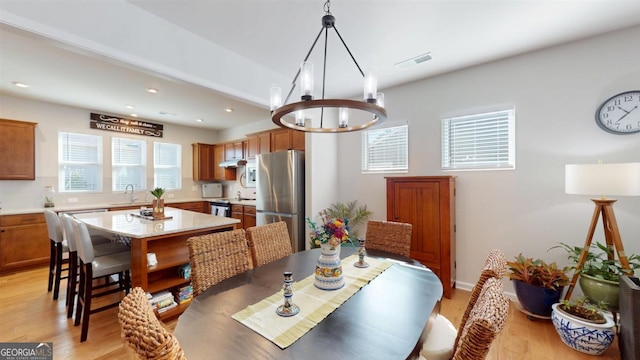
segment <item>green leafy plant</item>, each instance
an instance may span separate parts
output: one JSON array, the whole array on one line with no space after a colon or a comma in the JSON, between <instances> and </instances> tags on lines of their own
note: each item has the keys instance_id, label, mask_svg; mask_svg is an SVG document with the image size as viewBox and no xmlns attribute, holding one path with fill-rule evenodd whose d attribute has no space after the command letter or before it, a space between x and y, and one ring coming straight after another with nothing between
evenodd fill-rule
<instances>
[{"instance_id":1,"label":"green leafy plant","mask_svg":"<svg viewBox=\"0 0 640 360\"><path fill-rule=\"evenodd\" d=\"M320 216L327 218L348 219L351 230L349 234L349 239L356 242L359 237L359 234L356 228L359 224L361 224L368 219L372 212L368 210L366 205L358 206L357 201L355 200L350 202L344 203L339 202L331 204L330 207L320 212Z\"/></svg>"},{"instance_id":2,"label":"green leafy plant","mask_svg":"<svg viewBox=\"0 0 640 360\"><path fill-rule=\"evenodd\" d=\"M161 198L165 192L166 191L162 188L158 187L149 192L158 199L162 199Z\"/></svg>"},{"instance_id":3,"label":"green leafy plant","mask_svg":"<svg viewBox=\"0 0 640 360\"><path fill-rule=\"evenodd\" d=\"M557 290L560 287L568 285L571 282L566 274L567 268L559 269L555 262L548 264L540 259L527 258L521 254L515 257L515 261L507 262L508 270L507 276L512 280L518 280L531 285Z\"/></svg>"},{"instance_id":4,"label":"green leafy plant","mask_svg":"<svg viewBox=\"0 0 640 360\"><path fill-rule=\"evenodd\" d=\"M596 304L590 303L585 297L581 297L570 301L568 300L562 300L560 303L559 308L567 313L572 315L595 323L602 324L606 322L606 321L600 309L606 309L606 307L601 304Z\"/></svg>"},{"instance_id":5,"label":"green leafy plant","mask_svg":"<svg viewBox=\"0 0 640 360\"><path fill-rule=\"evenodd\" d=\"M580 274L585 274L603 280L618 282L620 275L633 275L636 269L640 269L640 256L633 254L627 257L632 270L624 269L618 259L615 257L614 250L596 241L596 245L592 244L588 252L584 263L580 270ZM562 248L567 252L569 258L574 264L570 269L576 270L584 247L573 246L560 242L560 244L549 249ZM599 252L592 251L599 249Z\"/></svg>"}]
</instances>

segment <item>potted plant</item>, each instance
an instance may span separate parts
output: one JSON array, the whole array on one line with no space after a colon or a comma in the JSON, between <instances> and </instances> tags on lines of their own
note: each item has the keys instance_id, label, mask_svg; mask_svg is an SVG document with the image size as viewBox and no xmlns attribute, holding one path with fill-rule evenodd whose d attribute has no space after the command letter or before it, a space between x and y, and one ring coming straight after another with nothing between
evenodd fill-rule
<instances>
[{"instance_id":1,"label":"potted plant","mask_svg":"<svg viewBox=\"0 0 640 360\"><path fill-rule=\"evenodd\" d=\"M552 317L552 321L557 332L560 336L562 341L568 346L578 351L592 355L600 355L610 347L614 337L614 321L610 316L606 316L601 310L603 304L596 305L588 302L585 298L581 298L571 301L563 301L553 305Z\"/></svg>"},{"instance_id":2,"label":"potted plant","mask_svg":"<svg viewBox=\"0 0 640 360\"><path fill-rule=\"evenodd\" d=\"M162 197L165 192L166 191L162 188L158 187L149 192L154 196L154 198L152 208L153 212L152 213L153 218L164 218L164 199L162 199Z\"/></svg>"},{"instance_id":3,"label":"potted plant","mask_svg":"<svg viewBox=\"0 0 640 360\"><path fill-rule=\"evenodd\" d=\"M508 270L506 276L512 280L517 297L524 311L530 315L538 317L549 318L551 314L553 304L559 301L564 289L570 282L565 269L558 268L555 262L548 264L540 259L527 258L520 253L513 261L507 262Z\"/></svg>"},{"instance_id":4,"label":"potted plant","mask_svg":"<svg viewBox=\"0 0 640 360\"><path fill-rule=\"evenodd\" d=\"M591 246L587 253L586 258L580 270L580 275L579 282L583 293L590 300L596 303L604 303L608 308L617 309L618 305L619 281L620 275L633 275L636 269L640 269L640 256L631 254L628 258L631 270L624 269L619 261L614 255L614 250L596 241L596 244ZM568 253L568 259L572 260L573 264L572 269L576 270L584 247L567 245L565 242L552 248L562 248Z\"/></svg>"}]
</instances>

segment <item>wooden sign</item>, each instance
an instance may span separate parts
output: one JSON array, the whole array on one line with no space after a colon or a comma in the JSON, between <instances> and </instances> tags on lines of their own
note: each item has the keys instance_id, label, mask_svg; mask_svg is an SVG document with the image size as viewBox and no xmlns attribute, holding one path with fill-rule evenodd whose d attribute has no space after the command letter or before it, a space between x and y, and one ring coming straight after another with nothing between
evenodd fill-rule
<instances>
[{"instance_id":1,"label":"wooden sign","mask_svg":"<svg viewBox=\"0 0 640 360\"><path fill-rule=\"evenodd\" d=\"M163 137L163 125L152 123L145 121L120 118L108 115L94 113L90 113L90 128L94 129L124 133L138 135L157 137Z\"/></svg>"}]
</instances>

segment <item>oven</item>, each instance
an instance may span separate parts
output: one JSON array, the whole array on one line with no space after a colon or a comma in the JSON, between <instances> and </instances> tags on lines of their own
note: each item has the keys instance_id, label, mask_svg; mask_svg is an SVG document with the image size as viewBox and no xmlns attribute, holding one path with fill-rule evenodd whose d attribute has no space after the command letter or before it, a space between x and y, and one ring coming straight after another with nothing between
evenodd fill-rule
<instances>
[{"instance_id":1,"label":"oven","mask_svg":"<svg viewBox=\"0 0 640 360\"><path fill-rule=\"evenodd\" d=\"M231 217L231 205L229 201L223 200L215 200L217 201L212 201L210 202L211 208L211 214L217 216L227 217Z\"/></svg>"}]
</instances>

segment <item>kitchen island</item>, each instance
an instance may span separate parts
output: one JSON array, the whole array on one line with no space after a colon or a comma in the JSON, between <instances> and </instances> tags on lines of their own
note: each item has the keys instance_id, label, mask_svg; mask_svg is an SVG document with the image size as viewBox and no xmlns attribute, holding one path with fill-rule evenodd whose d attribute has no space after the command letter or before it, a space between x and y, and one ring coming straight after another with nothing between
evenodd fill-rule
<instances>
[{"instance_id":1,"label":"kitchen island","mask_svg":"<svg viewBox=\"0 0 640 360\"><path fill-rule=\"evenodd\" d=\"M140 217L138 210L128 210L75 214L74 217L83 222L89 227L113 234L115 239L120 239L129 243L131 248L131 265L132 287L138 286L151 293L175 288L189 283L191 279L182 277L179 272L180 267L189 263L189 256L186 241L189 237L224 231L233 230L239 220L227 217L222 217L190 211L167 207L164 220L150 220ZM188 304L181 305L160 315L162 319L171 318L181 314ZM153 266L148 266L147 259L147 253L155 253L157 260L157 264Z\"/></svg>"}]
</instances>

